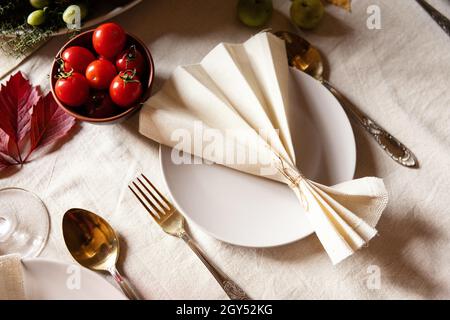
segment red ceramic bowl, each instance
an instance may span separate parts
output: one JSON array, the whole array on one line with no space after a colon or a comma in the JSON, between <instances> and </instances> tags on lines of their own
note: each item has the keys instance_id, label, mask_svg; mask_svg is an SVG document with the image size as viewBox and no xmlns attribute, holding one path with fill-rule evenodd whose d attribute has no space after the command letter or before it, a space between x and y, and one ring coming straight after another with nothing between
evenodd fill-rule
<instances>
[{"instance_id":1,"label":"red ceramic bowl","mask_svg":"<svg viewBox=\"0 0 450 320\"><path fill-rule=\"evenodd\" d=\"M88 30L76 36L66 43L60 50L56 56L52 65L51 76L51 91L58 105L66 112L74 117L78 120L99 124L112 124L126 119L140 108L143 102L149 98L154 76L154 63L150 52L146 45L139 39L131 34L127 33L127 43L125 47L126 48L132 44L136 45L136 47L142 54L145 60L146 69L140 77L144 91L141 99L133 106L116 115L106 118L95 118L87 116L77 112L78 108L74 108L66 105L58 99L55 93L54 88L57 80L56 75L57 75L59 66L57 60L61 55L64 50L72 46L81 46L91 50L94 55L96 54L92 44L92 36L95 30ZM83 109L82 105L79 109Z\"/></svg>"}]
</instances>

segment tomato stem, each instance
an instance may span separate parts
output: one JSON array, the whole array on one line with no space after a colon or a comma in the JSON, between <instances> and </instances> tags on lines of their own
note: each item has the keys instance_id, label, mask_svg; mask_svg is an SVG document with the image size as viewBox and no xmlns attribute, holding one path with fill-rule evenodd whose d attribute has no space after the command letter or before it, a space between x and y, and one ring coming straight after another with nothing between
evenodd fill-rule
<instances>
[{"instance_id":1,"label":"tomato stem","mask_svg":"<svg viewBox=\"0 0 450 320\"><path fill-rule=\"evenodd\" d=\"M136 73L136 69L131 70L125 70L120 76L120 77L123 81L125 86L128 83L135 82L139 83L139 80L135 79L132 79L135 77Z\"/></svg>"},{"instance_id":2,"label":"tomato stem","mask_svg":"<svg viewBox=\"0 0 450 320\"><path fill-rule=\"evenodd\" d=\"M72 76L74 70L71 67L70 71L65 71L65 63L63 59L59 57L57 60L56 60L59 65L58 72L55 78L59 79L63 78L64 79L68 78L71 76Z\"/></svg>"}]
</instances>

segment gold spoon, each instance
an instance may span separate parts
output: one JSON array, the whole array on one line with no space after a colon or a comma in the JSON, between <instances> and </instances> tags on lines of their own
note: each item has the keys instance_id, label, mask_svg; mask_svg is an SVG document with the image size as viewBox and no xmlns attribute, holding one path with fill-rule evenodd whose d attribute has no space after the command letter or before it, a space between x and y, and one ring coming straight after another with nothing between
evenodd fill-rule
<instances>
[{"instance_id":1,"label":"gold spoon","mask_svg":"<svg viewBox=\"0 0 450 320\"><path fill-rule=\"evenodd\" d=\"M323 61L319 51L315 48L307 41L298 35L287 31L280 31L273 33L285 41L289 63L292 66L312 76L322 83L341 103L345 110L355 118L378 143L381 147L393 160L402 165L407 167L414 168L418 168L418 161L414 154L404 145L397 139L380 126L373 120L359 110L348 101L336 88L323 78Z\"/></svg>"},{"instance_id":2,"label":"gold spoon","mask_svg":"<svg viewBox=\"0 0 450 320\"><path fill-rule=\"evenodd\" d=\"M128 282L119 272L116 267L116 263L119 255L119 243L117 235L109 224L99 216L94 213L81 209L71 209L64 214L62 225L64 240L69 251L75 260L80 264L85 267L95 271L105 271L109 272L128 298L134 300L139 300L139 298Z\"/></svg>"}]
</instances>

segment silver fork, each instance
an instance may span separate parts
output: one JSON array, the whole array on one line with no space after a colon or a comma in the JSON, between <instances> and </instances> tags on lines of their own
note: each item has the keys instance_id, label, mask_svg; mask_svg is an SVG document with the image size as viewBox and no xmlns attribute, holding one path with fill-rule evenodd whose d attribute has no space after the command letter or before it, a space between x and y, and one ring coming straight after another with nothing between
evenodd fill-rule
<instances>
[{"instance_id":1,"label":"silver fork","mask_svg":"<svg viewBox=\"0 0 450 320\"><path fill-rule=\"evenodd\" d=\"M167 234L183 239L209 270L231 300L250 300L246 293L233 281L221 271L211 262L200 248L196 244L184 228L185 219L169 201L156 188L147 177L142 174L128 185L129 188L151 216Z\"/></svg>"}]
</instances>

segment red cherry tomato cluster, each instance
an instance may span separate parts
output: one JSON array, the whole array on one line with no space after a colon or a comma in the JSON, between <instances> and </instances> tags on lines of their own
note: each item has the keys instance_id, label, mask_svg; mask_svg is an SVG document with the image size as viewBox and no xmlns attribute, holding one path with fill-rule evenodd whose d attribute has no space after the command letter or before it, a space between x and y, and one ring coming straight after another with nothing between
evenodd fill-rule
<instances>
[{"instance_id":1,"label":"red cherry tomato cluster","mask_svg":"<svg viewBox=\"0 0 450 320\"><path fill-rule=\"evenodd\" d=\"M88 117L101 118L112 116L127 108L132 106L142 97L143 89L140 77L146 68L144 57L134 44L126 48L127 40L125 32L117 23L105 23L95 29L92 39L92 44L97 57L87 48L79 46L73 46L65 49L59 60L60 66L54 90L59 100L68 106L79 109L84 108L84 112Z\"/></svg>"}]
</instances>

